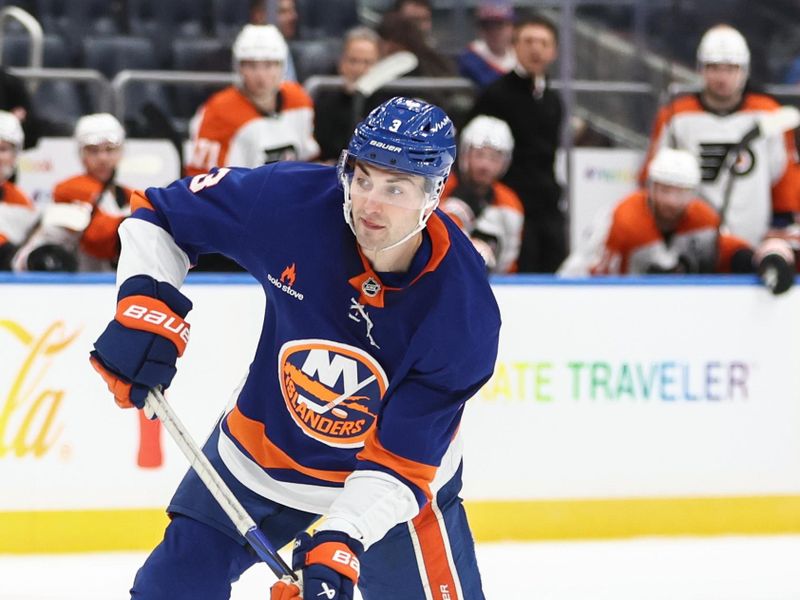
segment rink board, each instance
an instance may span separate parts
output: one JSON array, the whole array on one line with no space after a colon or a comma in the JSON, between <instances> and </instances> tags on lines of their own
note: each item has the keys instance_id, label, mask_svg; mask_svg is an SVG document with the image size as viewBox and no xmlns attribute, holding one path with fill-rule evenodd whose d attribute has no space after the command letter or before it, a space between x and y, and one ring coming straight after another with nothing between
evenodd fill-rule
<instances>
[{"instance_id":1,"label":"rink board","mask_svg":"<svg viewBox=\"0 0 800 600\"><path fill-rule=\"evenodd\" d=\"M775 298L743 278L643 281L563 282L545 278L495 279L494 284L504 323L495 376L468 405L462 429L465 437L465 499L478 540L583 538L662 534L800 532L800 316L800 292ZM158 540L166 520L162 510L187 466L172 443L141 424L136 412L118 410L87 362L88 351L114 309L114 286L107 276L0 279L0 553L149 548ZM194 302L192 338L170 392L171 402L195 437L202 441L245 371L257 340L264 304L260 287L247 278L192 278L185 289Z\"/></svg>"}]
</instances>

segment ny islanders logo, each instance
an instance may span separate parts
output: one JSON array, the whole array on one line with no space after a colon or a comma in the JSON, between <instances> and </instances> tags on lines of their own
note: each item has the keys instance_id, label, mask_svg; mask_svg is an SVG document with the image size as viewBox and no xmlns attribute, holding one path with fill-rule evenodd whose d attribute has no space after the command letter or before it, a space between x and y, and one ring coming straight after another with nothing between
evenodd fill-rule
<instances>
[{"instance_id":1,"label":"ny islanders logo","mask_svg":"<svg viewBox=\"0 0 800 600\"><path fill-rule=\"evenodd\" d=\"M305 434L330 446L346 448L361 447L368 432L375 423L383 397L388 386L387 378L381 366L368 354L359 348L331 341L314 339L288 342L280 349L278 364L281 389L287 407L295 422Z\"/></svg>"}]
</instances>

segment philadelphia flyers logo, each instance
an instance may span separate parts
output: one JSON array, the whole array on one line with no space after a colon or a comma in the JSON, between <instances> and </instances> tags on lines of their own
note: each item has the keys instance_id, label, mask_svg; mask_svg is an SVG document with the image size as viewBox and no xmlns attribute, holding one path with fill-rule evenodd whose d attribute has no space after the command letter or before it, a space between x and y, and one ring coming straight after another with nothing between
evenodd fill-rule
<instances>
[{"instance_id":1,"label":"philadelphia flyers logo","mask_svg":"<svg viewBox=\"0 0 800 600\"><path fill-rule=\"evenodd\" d=\"M383 397L388 386L388 380L383 370L376 360L359 348L327 340L312 339L291 341L283 345L279 353L278 364L281 391L287 407L295 422L305 434L330 446L346 448L362 447L368 432L375 424Z\"/></svg>"},{"instance_id":2,"label":"philadelphia flyers logo","mask_svg":"<svg viewBox=\"0 0 800 600\"><path fill-rule=\"evenodd\" d=\"M702 181L707 182L712 182L717 180L723 165L728 158L729 152L734 148L735 144L719 142L721 143L704 143L700 144L700 161ZM732 171L735 176L744 176L750 173L754 168L756 163L756 159L753 151L749 148L743 148L739 152L734 163Z\"/></svg>"}]
</instances>

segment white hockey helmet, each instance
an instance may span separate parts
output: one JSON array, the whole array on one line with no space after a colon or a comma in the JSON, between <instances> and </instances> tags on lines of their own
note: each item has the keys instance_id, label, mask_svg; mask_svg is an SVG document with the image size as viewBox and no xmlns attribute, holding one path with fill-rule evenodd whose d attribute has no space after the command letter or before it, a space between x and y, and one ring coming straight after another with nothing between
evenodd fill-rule
<instances>
[{"instance_id":1,"label":"white hockey helmet","mask_svg":"<svg viewBox=\"0 0 800 600\"><path fill-rule=\"evenodd\" d=\"M469 148L475 148L486 147L494 149L504 154L506 158L506 168L510 162L514 147L514 139L510 128L506 122L498 118L485 115L478 115L467 124L460 135L459 154L461 171L466 169L465 161Z\"/></svg>"},{"instance_id":2,"label":"white hockey helmet","mask_svg":"<svg viewBox=\"0 0 800 600\"><path fill-rule=\"evenodd\" d=\"M235 64L245 60L264 61L275 61L286 62L288 55L288 46L282 34L274 25L258 25L246 24L234 41L232 49Z\"/></svg>"},{"instance_id":3,"label":"white hockey helmet","mask_svg":"<svg viewBox=\"0 0 800 600\"><path fill-rule=\"evenodd\" d=\"M690 152L665 147L659 150L650 163L648 170L648 181L692 190L699 185L701 178L700 168L696 159Z\"/></svg>"},{"instance_id":4,"label":"white hockey helmet","mask_svg":"<svg viewBox=\"0 0 800 600\"><path fill-rule=\"evenodd\" d=\"M74 133L74 136L78 142L80 148L90 145L98 145L103 143L107 143L115 145L120 145L124 142L125 136L125 132L119 121L112 115L108 113L96 113L81 117L77 122Z\"/></svg>"},{"instance_id":5,"label":"white hockey helmet","mask_svg":"<svg viewBox=\"0 0 800 600\"><path fill-rule=\"evenodd\" d=\"M746 41L739 31L728 25L717 25L708 30L702 37L697 50L697 61L699 65L712 64L727 64L738 65L747 71L749 67L750 59L750 52Z\"/></svg>"},{"instance_id":6,"label":"white hockey helmet","mask_svg":"<svg viewBox=\"0 0 800 600\"><path fill-rule=\"evenodd\" d=\"M15 147L16 151L21 151L24 141L24 134L19 119L13 114L9 112L0 110L0 140L10 143Z\"/></svg>"}]
</instances>

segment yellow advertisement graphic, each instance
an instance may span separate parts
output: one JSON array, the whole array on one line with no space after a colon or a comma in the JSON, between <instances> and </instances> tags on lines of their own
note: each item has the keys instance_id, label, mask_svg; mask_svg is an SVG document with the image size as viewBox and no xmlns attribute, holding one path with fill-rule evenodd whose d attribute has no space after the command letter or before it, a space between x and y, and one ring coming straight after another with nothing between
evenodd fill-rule
<instances>
[{"instance_id":1,"label":"yellow advertisement graphic","mask_svg":"<svg viewBox=\"0 0 800 600\"><path fill-rule=\"evenodd\" d=\"M31 456L37 459L45 456L59 439L63 428L59 421L59 413L65 394L64 390L48 386L46 376L53 364L54 359L73 343L81 330L67 333L64 321L55 321L40 334L29 331L22 325L14 321L0 319L0 347L4 348L5 361L20 355L22 359L19 364L10 363L11 377L6 381L0 381L0 459ZM21 353L9 352L14 346L23 348Z\"/></svg>"}]
</instances>

